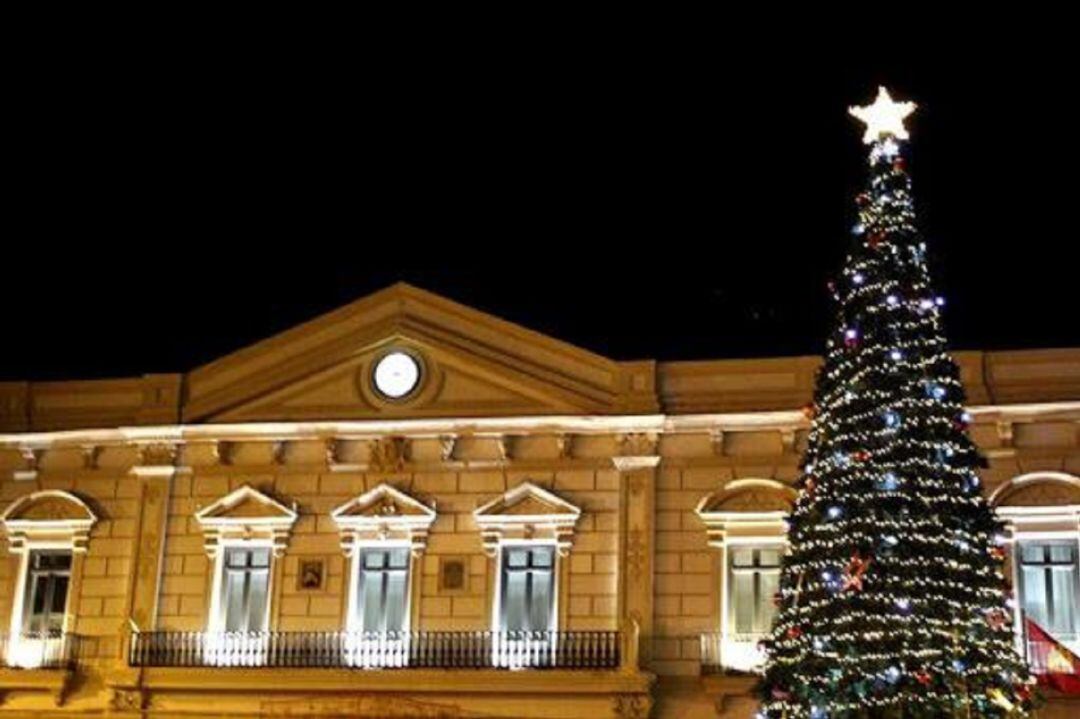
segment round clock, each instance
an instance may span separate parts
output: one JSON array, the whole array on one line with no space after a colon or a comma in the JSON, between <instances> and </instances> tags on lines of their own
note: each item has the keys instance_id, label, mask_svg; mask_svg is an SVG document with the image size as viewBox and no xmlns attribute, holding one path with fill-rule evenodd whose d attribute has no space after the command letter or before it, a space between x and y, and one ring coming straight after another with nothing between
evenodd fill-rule
<instances>
[{"instance_id":1,"label":"round clock","mask_svg":"<svg viewBox=\"0 0 1080 719\"><path fill-rule=\"evenodd\" d=\"M412 355L402 351L392 351L379 359L374 367L373 380L376 390L382 395L391 399L400 399L415 390L419 383L420 377L420 364Z\"/></svg>"}]
</instances>

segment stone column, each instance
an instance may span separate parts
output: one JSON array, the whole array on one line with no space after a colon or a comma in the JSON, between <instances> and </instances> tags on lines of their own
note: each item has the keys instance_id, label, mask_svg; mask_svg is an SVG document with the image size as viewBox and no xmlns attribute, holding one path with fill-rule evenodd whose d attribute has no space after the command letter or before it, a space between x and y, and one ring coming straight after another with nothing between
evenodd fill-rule
<instances>
[{"instance_id":1,"label":"stone column","mask_svg":"<svg viewBox=\"0 0 1080 719\"><path fill-rule=\"evenodd\" d=\"M653 439L645 442L635 439L633 448L649 450L649 454L629 454L613 457L613 464L620 474L618 605L620 624L624 628L634 623L639 627L642 643L639 649L642 661L647 662L650 656L654 614L655 512L656 478L660 457L655 454L656 445Z\"/></svg>"}]
</instances>

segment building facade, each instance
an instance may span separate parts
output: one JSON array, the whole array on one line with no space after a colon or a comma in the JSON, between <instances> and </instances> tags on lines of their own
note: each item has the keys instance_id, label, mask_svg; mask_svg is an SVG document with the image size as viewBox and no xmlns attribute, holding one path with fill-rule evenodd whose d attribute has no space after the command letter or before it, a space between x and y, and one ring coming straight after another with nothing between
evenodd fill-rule
<instances>
[{"instance_id":1,"label":"building facade","mask_svg":"<svg viewBox=\"0 0 1080 719\"><path fill-rule=\"evenodd\" d=\"M398 285L185 374L98 381L0 383L0 618L9 623L0 646L0 716L702 717L750 717L758 640L769 625L788 508L808 423L800 408L810 402L817 357L695 362L613 361L411 287ZM992 463L983 476L987 494L1009 524L1016 605L1064 643L1080 649L1080 348L1015 352L957 352L971 403L972 432ZM1075 716L1080 706L1050 695L1041 716Z\"/></svg>"}]
</instances>

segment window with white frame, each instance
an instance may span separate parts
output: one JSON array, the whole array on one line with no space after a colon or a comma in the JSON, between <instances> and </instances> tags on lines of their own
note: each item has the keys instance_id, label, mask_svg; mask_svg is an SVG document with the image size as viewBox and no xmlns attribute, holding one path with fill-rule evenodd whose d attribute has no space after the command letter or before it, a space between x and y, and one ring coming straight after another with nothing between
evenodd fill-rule
<instances>
[{"instance_id":1,"label":"window with white frame","mask_svg":"<svg viewBox=\"0 0 1080 719\"><path fill-rule=\"evenodd\" d=\"M764 546L749 546L737 545L729 548L730 614L730 626L734 635L762 635L769 631L776 609L773 598L778 589L782 546L778 545Z\"/></svg>"},{"instance_id":2,"label":"window with white frame","mask_svg":"<svg viewBox=\"0 0 1080 719\"><path fill-rule=\"evenodd\" d=\"M63 631L65 619L72 564L72 552L63 550L31 550L28 555L22 627L22 633L27 636L57 636Z\"/></svg>"},{"instance_id":3,"label":"window with white frame","mask_svg":"<svg viewBox=\"0 0 1080 719\"><path fill-rule=\"evenodd\" d=\"M1080 546L1076 540L1055 540L1019 541L1017 554L1018 574L1021 604L1027 617L1062 641L1075 642L1080 634L1080 607L1077 602L1080 597L1080 572L1078 568L1078 553Z\"/></svg>"},{"instance_id":4,"label":"window with white frame","mask_svg":"<svg viewBox=\"0 0 1080 719\"><path fill-rule=\"evenodd\" d=\"M527 545L505 544L501 548L499 629L506 631L549 631L555 628L554 602L556 586L556 554L554 545Z\"/></svg>"},{"instance_id":5,"label":"window with white frame","mask_svg":"<svg viewBox=\"0 0 1080 719\"><path fill-rule=\"evenodd\" d=\"M353 626L365 633L395 633L407 630L408 622L410 548L406 546L383 546L373 545L359 548L355 565L357 590L355 602Z\"/></svg>"},{"instance_id":6,"label":"window with white frame","mask_svg":"<svg viewBox=\"0 0 1080 719\"><path fill-rule=\"evenodd\" d=\"M231 546L224 548L219 602L220 628L228 632L263 632L267 629L269 579L270 573L271 551L270 547Z\"/></svg>"}]
</instances>

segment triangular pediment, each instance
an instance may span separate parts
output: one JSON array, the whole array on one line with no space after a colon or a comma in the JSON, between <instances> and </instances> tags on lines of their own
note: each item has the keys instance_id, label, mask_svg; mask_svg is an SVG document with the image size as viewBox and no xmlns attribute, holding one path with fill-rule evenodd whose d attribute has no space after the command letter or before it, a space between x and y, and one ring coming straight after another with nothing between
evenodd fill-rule
<instances>
[{"instance_id":1,"label":"triangular pediment","mask_svg":"<svg viewBox=\"0 0 1080 719\"><path fill-rule=\"evenodd\" d=\"M533 519L576 518L580 515L580 508L530 482L524 482L475 510L474 515L477 521L482 524L486 521L493 520L525 521Z\"/></svg>"},{"instance_id":2,"label":"triangular pediment","mask_svg":"<svg viewBox=\"0 0 1080 719\"><path fill-rule=\"evenodd\" d=\"M434 520L435 511L418 500L384 483L336 508L330 515L340 524L347 523L351 520L388 521L400 518L420 518Z\"/></svg>"},{"instance_id":3,"label":"triangular pediment","mask_svg":"<svg viewBox=\"0 0 1080 719\"><path fill-rule=\"evenodd\" d=\"M284 523L291 524L297 517L296 511L285 506L274 499L249 486L245 485L218 500L196 513L197 520L204 525L230 523Z\"/></svg>"},{"instance_id":4,"label":"triangular pediment","mask_svg":"<svg viewBox=\"0 0 1080 719\"><path fill-rule=\"evenodd\" d=\"M420 417L534 415L588 413L643 413L657 410L652 362L619 363L408 285L399 284L202 367L188 374L189 400L185 409L185 421L254 421ZM417 360L420 380L406 397L391 399L378 391L374 381L375 367L388 353L403 352Z\"/></svg>"}]
</instances>

